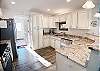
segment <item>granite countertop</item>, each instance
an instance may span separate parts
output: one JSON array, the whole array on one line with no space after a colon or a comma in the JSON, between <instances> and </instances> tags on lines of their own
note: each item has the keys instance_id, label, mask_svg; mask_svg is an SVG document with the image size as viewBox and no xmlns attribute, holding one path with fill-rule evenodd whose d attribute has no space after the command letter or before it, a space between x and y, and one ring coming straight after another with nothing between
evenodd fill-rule
<instances>
[{"instance_id":1,"label":"granite countertop","mask_svg":"<svg viewBox=\"0 0 100 71\"><path fill-rule=\"evenodd\" d=\"M85 67L86 67L89 60L90 54L91 54L91 50L93 50L100 51L98 44L99 46L99 42L96 41L98 41L98 37L92 36L92 37L89 35L87 35L83 36L85 35L81 36L66 34L62 34L58 33L56 34L51 35L51 36L59 38L68 39L72 40L73 41L71 45L69 46L71 47L67 47L67 46L64 48L56 48L56 51L63 55L67 57L73 61Z\"/></svg>"},{"instance_id":2,"label":"granite countertop","mask_svg":"<svg viewBox=\"0 0 100 71\"><path fill-rule=\"evenodd\" d=\"M88 45L86 46L89 47L93 49L93 50L100 51L100 47L98 46L100 46L99 41L99 37L86 34L82 36L72 35L68 34L62 35L64 34L59 34L55 33L57 34L51 35L52 36L60 38L63 38L73 40L73 45L74 43L78 45L79 43L79 45L82 44Z\"/></svg>"},{"instance_id":3,"label":"granite countertop","mask_svg":"<svg viewBox=\"0 0 100 71\"><path fill-rule=\"evenodd\" d=\"M70 47L62 48L56 48L56 51L61 54L67 57L73 61L85 67L86 67L89 60L90 54L91 52L92 51L85 46L83 45L71 45ZM84 49L84 47L85 47L85 48Z\"/></svg>"}]
</instances>

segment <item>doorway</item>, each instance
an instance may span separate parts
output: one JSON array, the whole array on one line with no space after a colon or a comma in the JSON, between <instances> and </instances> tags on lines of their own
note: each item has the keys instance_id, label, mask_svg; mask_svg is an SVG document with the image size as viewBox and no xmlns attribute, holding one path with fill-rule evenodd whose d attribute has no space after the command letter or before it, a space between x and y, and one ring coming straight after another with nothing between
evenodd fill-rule
<instances>
[{"instance_id":1,"label":"doorway","mask_svg":"<svg viewBox=\"0 0 100 71\"><path fill-rule=\"evenodd\" d=\"M24 48L22 47L27 46L28 42L27 43L28 39L28 29L27 22L28 24L27 19L27 17L23 16L15 16L16 28L16 44L17 48Z\"/></svg>"}]
</instances>

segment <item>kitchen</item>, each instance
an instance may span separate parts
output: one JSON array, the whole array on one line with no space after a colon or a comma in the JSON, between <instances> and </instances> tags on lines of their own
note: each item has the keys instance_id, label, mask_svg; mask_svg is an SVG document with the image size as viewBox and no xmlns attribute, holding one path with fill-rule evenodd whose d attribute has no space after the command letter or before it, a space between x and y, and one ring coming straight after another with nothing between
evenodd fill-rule
<instances>
[{"instance_id":1,"label":"kitchen","mask_svg":"<svg viewBox=\"0 0 100 71\"><path fill-rule=\"evenodd\" d=\"M78 0L59 0L49 1L51 0L43 1L38 1L40 0L35 1L29 0L31 1L26 0L23 4L23 0L11 0L13 1L7 0L8 1L4 0L5 1L1 1L1 11L0 28L1 34L0 45L1 47L2 43L6 43L10 45L5 47L10 47L10 51L11 57L12 64L10 68L14 68L13 69L12 71L37 71L35 70L42 71L100 71L100 53L99 40L100 34L99 30L100 26L100 1L98 0L89 0L83 1L85 0L79 0L79 2L76 1ZM16 26L17 24L15 16L19 18L21 18L18 16L23 16L27 18L25 22L22 24L24 24L25 32L26 37L25 38L27 42L27 46L23 46L24 48L17 49L16 42ZM1 57L0 61L1 61L0 71L4 68L4 71L8 71L3 65L2 56L0 56ZM4 28L9 29L5 31L4 33ZM12 32L11 36L9 34ZM0 49L0 53L1 51L3 49ZM38 61L36 62L34 64L34 61ZM11 25L12 27L9 26Z\"/></svg>"}]
</instances>

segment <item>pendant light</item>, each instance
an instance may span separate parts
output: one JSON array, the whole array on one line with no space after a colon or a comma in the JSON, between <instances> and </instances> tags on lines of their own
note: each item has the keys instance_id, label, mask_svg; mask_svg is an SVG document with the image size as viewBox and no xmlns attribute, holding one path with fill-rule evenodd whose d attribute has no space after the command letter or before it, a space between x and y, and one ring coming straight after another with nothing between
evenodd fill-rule
<instances>
[{"instance_id":1,"label":"pendant light","mask_svg":"<svg viewBox=\"0 0 100 71\"><path fill-rule=\"evenodd\" d=\"M90 9L95 7L95 4L90 0L88 0L82 7L86 9Z\"/></svg>"}]
</instances>

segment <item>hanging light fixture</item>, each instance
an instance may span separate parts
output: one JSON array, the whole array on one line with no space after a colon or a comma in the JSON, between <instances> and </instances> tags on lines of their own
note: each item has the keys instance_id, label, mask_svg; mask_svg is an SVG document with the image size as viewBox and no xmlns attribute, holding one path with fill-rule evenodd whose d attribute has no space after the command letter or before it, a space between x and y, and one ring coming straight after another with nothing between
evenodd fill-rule
<instances>
[{"instance_id":1,"label":"hanging light fixture","mask_svg":"<svg viewBox=\"0 0 100 71\"><path fill-rule=\"evenodd\" d=\"M90 0L88 0L82 7L86 9L90 9L95 7L95 4Z\"/></svg>"}]
</instances>

